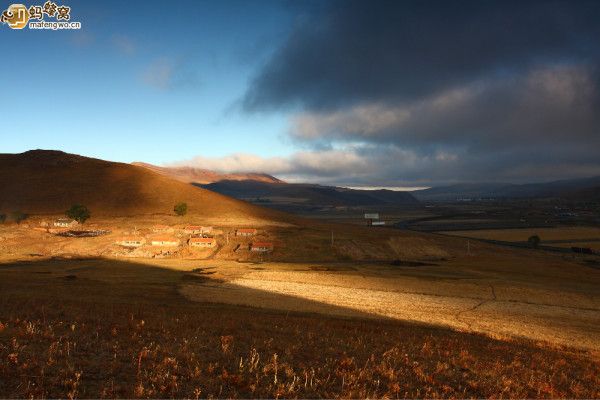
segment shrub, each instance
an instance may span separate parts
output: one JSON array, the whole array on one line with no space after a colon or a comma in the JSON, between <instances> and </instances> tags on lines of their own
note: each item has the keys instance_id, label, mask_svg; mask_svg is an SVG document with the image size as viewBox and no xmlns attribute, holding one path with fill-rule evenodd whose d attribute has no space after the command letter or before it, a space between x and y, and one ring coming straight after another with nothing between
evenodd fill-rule
<instances>
[{"instance_id":1,"label":"shrub","mask_svg":"<svg viewBox=\"0 0 600 400\"><path fill-rule=\"evenodd\" d=\"M79 223L83 223L88 219L90 218L91 214L87 207L82 205L77 204L72 206L71 207L71 208L65 212L66 216L79 222Z\"/></svg>"},{"instance_id":2,"label":"shrub","mask_svg":"<svg viewBox=\"0 0 600 400\"><path fill-rule=\"evenodd\" d=\"M28 215L20 211L13 211L10 216L12 220L13 220L18 224L22 221L26 219L28 216Z\"/></svg>"},{"instance_id":3,"label":"shrub","mask_svg":"<svg viewBox=\"0 0 600 400\"><path fill-rule=\"evenodd\" d=\"M0 223L4 223L6 220L6 215L4 214L0 214Z\"/></svg>"},{"instance_id":4,"label":"shrub","mask_svg":"<svg viewBox=\"0 0 600 400\"><path fill-rule=\"evenodd\" d=\"M531 247L535 248L539 247L539 245L541 241L539 236L537 235L533 235L528 238L528 242Z\"/></svg>"},{"instance_id":5,"label":"shrub","mask_svg":"<svg viewBox=\"0 0 600 400\"><path fill-rule=\"evenodd\" d=\"M187 205L185 202L181 202L181 203L176 204L174 208L174 212L179 216L183 216L187 213L187 209L188 209Z\"/></svg>"}]
</instances>

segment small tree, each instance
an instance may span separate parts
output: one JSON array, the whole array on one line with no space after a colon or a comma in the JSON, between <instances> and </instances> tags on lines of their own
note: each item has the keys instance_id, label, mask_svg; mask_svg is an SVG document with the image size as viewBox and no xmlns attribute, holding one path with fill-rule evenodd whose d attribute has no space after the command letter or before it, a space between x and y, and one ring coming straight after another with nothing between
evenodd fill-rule
<instances>
[{"instance_id":1,"label":"small tree","mask_svg":"<svg viewBox=\"0 0 600 400\"><path fill-rule=\"evenodd\" d=\"M86 220L90 218L91 214L89 210L85 206L77 204L72 206L71 207L70 209L66 211L65 215L70 218L75 220L83 224Z\"/></svg>"},{"instance_id":2,"label":"small tree","mask_svg":"<svg viewBox=\"0 0 600 400\"><path fill-rule=\"evenodd\" d=\"M174 208L174 212L179 216L184 216L187 212L187 205L185 202L181 202L181 203L176 204Z\"/></svg>"},{"instance_id":3,"label":"small tree","mask_svg":"<svg viewBox=\"0 0 600 400\"><path fill-rule=\"evenodd\" d=\"M6 215L4 214L0 214L0 223L4 223L6 220Z\"/></svg>"},{"instance_id":4,"label":"small tree","mask_svg":"<svg viewBox=\"0 0 600 400\"><path fill-rule=\"evenodd\" d=\"M531 247L536 248L538 247L541 241L540 237L537 235L533 235L528 238L528 243L529 243Z\"/></svg>"},{"instance_id":5,"label":"small tree","mask_svg":"<svg viewBox=\"0 0 600 400\"><path fill-rule=\"evenodd\" d=\"M20 211L13 211L10 216L12 220L13 220L18 224L22 221L26 219L28 217L27 214L24 213Z\"/></svg>"}]
</instances>

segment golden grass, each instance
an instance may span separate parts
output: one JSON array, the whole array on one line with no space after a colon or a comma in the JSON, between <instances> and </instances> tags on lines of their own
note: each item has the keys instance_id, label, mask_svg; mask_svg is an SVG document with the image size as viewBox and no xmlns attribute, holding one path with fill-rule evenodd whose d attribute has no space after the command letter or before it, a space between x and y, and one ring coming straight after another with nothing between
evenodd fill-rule
<instances>
[{"instance_id":1,"label":"golden grass","mask_svg":"<svg viewBox=\"0 0 600 400\"><path fill-rule=\"evenodd\" d=\"M472 274L472 278L456 281L447 268L427 266L419 267L433 273L428 277L402 276L392 270L362 266L350 271L330 265L326 271L312 272L299 270L291 271L272 264L262 264L260 270L251 270L230 278L220 275L219 281L191 282L182 287L181 293L194 301L223 303L292 311L298 311L359 317L382 318L428 323L463 330L485 333L495 337L524 337L558 345L573 346L600 351L600 326L600 298L583 289L578 293L538 288L532 285L495 279L487 281Z\"/></svg>"},{"instance_id":2,"label":"golden grass","mask_svg":"<svg viewBox=\"0 0 600 400\"><path fill-rule=\"evenodd\" d=\"M196 274L165 268L170 260L151 265L125 263L109 260L70 260L0 265L0 396L12 398L39 397L63 398L88 397L174 398L325 397L396 397L447 398L451 397L592 398L600 396L600 362L587 354L541 347L526 341L498 341L482 336L412 324L360 319L330 318L321 316L274 312L240 307L216 306L190 302L178 294L177 287L192 281L216 280L207 268Z\"/></svg>"}]
</instances>

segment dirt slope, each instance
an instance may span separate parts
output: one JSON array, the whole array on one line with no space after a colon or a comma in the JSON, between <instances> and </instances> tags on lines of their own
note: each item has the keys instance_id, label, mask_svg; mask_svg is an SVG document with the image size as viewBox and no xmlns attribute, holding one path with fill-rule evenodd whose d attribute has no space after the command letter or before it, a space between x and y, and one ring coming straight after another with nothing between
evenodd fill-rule
<instances>
[{"instance_id":1,"label":"dirt slope","mask_svg":"<svg viewBox=\"0 0 600 400\"><path fill-rule=\"evenodd\" d=\"M255 181L269 183L284 183L284 182L270 175L261 173L234 173L224 174L205 169L189 167L162 167L142 162L134 162L133 165L143 167L186 183L208 184L225 180L234 181Z\"/></svg>"},{"instance_id":2,"label":"dirt slope","mask_svg":"<svg viewBox=\"0 0 600 400\"><path fill-rule=\"evenodd\" d=\"M104 161L56 151L40 150L34 150L19 154L0 154L0 212L9 212L19 210L28 213L62 213L73 204L78 203L86 205L97 215L126 216L144 214L172 214L174 205L178 202L187 202L189 214L201 216L218 216L238 218L279 219L284 218L284 214L265 209L187 184L134 165Z\"/></svg>"}]
</instances>

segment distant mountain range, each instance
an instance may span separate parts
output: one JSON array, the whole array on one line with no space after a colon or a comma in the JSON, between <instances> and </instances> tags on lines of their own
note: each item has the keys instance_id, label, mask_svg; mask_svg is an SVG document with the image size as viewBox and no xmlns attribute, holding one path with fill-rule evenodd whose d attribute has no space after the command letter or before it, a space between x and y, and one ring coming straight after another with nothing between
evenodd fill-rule
<instances>
[{"instance_id":1,"label":"distant mountain range","mask_svg":"<svg viewBox=\"0 0 600 400\"><path fill-rule=\"evenodd\" d=\"M224 180L239 181L249 180L262 182L275 183L282 183L284 182L270 175L261 173L220 173L210 170L191 167L186 166L182 167L162 167L142 162L134 162L131 164L138 166L143 167L186 183L190 183L207 184Z\"/></svg>"},{"instance_id":2,"label":"distant mountain range","mask_svg":"<svg viewBox=\"0 0 600 400\"><path fill-rule=\"evenodd\" d=\"M563 180L541 183L520 184L500 183L482 183L460 184L430 188L411 192L416 198L422 201L450 201L487 198L562 198L578 200L600 200L600 176L590 178Z\"/></svg>"},{"instance_id":3,"label":"distant mountain range","mask_svg":"<svg viewBox=\"0 0 600 400\"><path fill-rule=\"evenodd\" d=\"M403 192L388 190L362 190L312 184L297 184L287 183L270 175L261 173L234 173L224 174L209 170L190 167L161 167L135 161L134 165L146 168L163 175L210 190L214 192L255 203L270 206L282 205L311 206L367 206L389 204L414 204L419 202L407 192Z\"/></svg>"},{"instance_id":4,"label":"distant mountain range","mask_svg":"<svg viewBox=\"0 0 600 400\"><path fill-rule=\"evenodd\" d=\"M308 184L287 183L270 175L262 173L219 173L211 170L189 167L162 167L140 162L132 163L160 174L222 194L246 201L278 208L282 205L299 207L310 206L367 206L416 204L420 201L451 201L485 199L556 198L589 201L600 201L600 176L590 178L563 180L541 183L520 184L504 183L469 183L435 187L411 192L387 190L366 190Z\"/></svg>"},{"instance_id":5,"label":"distant mountain range","mask_svg":"<svg viewBox=\"0 0 600 400\"><path fill-rule=\"evenodd\" d=\"M200 186L206 189L232 197L258 203L273 203L303 205L336 206L368 206L390 204L414 204L419 202L409 193L387 190L361 190L311 184L272 183L252 181L232 181L224 180L219 182Z\"/></svg>"}]
</instances>

